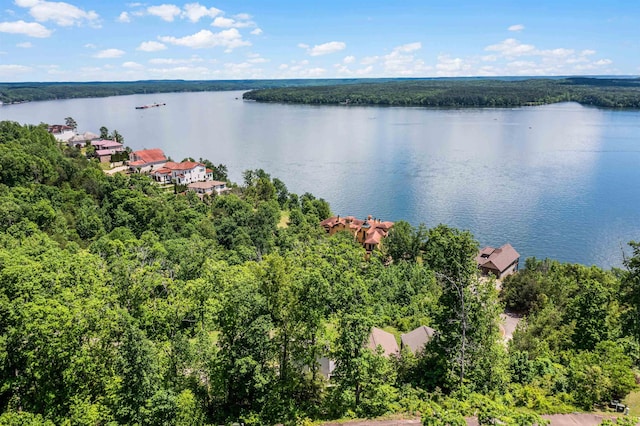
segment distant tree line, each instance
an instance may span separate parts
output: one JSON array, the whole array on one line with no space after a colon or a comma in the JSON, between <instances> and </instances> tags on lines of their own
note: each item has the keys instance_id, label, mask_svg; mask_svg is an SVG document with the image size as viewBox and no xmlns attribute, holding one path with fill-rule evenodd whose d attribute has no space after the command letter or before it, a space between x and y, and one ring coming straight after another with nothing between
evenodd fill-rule
<instances>
[{"instance_id":1,"label":"distant tree line","mask_svg":"<svg viewBox=\"0 0 640 426\"><path fill-rule=\"evenodd\" d=\"M570 78L563 79L539 79L517 80L454 79L408 80L381 82L369 82L345 85L302 87L287 87L253 90L244 94L244 99L266 102L317 104L412 106L461 108L472 107L514 107L540 105L571 101L586 105L610 108L640 108L640 79Z\"/></svg>"},{"instance_id":2,"label":"distant tree line","mask_svg":"<svg viewBox=\"0 0 640 426\"><path fill-rule=\"evenodd\" d=\"M349 84L359 80L349 79L338 80L332 79L319 79L315 80L303 79L291 79L289 80L225 80L203 81L165 80L136 81L128 82L38 82L16 83L0 83L0 102L7 104L35 101L81 98L91 98L139 94L147 94L181 92L225 91L232 90L245 90L274 87L287 87L292 86ZM390 79L377 79L371 81L386 81Z\"/></svg>"}]
</instances>

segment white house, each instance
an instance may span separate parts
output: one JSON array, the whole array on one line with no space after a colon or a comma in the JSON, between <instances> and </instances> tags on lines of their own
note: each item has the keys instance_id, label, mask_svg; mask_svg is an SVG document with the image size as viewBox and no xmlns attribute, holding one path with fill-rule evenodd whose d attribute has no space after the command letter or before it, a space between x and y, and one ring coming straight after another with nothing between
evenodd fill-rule
<instances>
[{"instance_id":1,"label":"white house","mask_svg":"<svg viewBox=\"0 0 640 426\"><path fill-rule=\"evenodd\" d=\"M213 180L213 172L205 167L203 164L196 162L186 161L179 163L169 161L164 164L163 167L152 172L152 175L155 180L161 183L172 183L174 182L181 185L187 185L196 182Z\"/></svg>"},{"instance_id":2,"label":"white house","mask_svg":"<svg viewBox=\"0 0 640 426\"><path fill-rule=\"evenodd\" d=\"M226 187L226 182L209 180L211 181L195 182L188 184L188 189L193 191L200 195L208 194L212 194L214 192L218 195L231 189Z\"/></svg>"}]
</instances>

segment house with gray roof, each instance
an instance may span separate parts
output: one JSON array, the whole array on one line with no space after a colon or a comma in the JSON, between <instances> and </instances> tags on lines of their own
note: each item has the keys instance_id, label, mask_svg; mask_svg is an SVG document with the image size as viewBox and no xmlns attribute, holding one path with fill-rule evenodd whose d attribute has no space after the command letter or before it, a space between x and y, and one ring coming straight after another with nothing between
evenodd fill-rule
<instances>
[{"instance_id":1,"label":"house with gray roof","mask_svg":"<svg viewBox=\"0 0 640 426\"><path fill-rule=\"evenodd\" d=\"M481 250L476 258L477 265L483 275L487 275L491 274L500 279L517 272L520 254L508 243L498 248L495 248L487 246Z\"/></svg>"},{"instance_id":2,"label":"house with gray roof","mask_svg":"<svg viewBox=\"0 0 640 426\"><path fill-rule=\"evenodd\" d=\"M401 347L406 348L415 354L422 351L427 343L434 337L435 331L433 328L425 326L421 326L405 334L401 334Z\"/></svg>"}]
</instances>

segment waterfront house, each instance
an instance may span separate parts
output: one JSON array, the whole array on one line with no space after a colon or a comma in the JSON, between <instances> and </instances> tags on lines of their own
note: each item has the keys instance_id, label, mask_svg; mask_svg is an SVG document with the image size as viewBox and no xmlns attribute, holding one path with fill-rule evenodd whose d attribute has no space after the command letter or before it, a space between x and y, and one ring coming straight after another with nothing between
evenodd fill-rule
<instances>
[{"instance_id":1,"label":"waterfront house","mask_svg":"<svg viewBox=\"0 0 640 426\"><path fill-rule=\"evenodd\" d=\"M361 220L351 216L342 217L338 216L334 216L324 220L320 223L329 234L332 235L340 231L349 231L356 239L366 249L368 253L372 252L379 244L382 239L387 236L389 231L393 226L393 222L380 220L369 215L366 220Z\"/></svg>"},{"instance_id":2,"label":"waterfront house","mask_svg":"<svg viewBox=\"0 0 640 426\"><path fill-rule=\"evenodd\" d=\"M427 343L434 337L435 331L433 328L425 326L421 326L407 333L401 335L401 348L406 348L415 354L422 351Z\"/></svg>"},{"instance_id":3,"label":"waterfront house","mask_svg":"<svg viewBox=\"0 0 640 426\"><path fill-rule=\"evenodd\" d=\"M101 163L107 163L111 161L111 156L118 153L124 152L124 147L121 143L111 140L102 139L100 140L91 141L91 145L95 147L95 153L97 157Z\"/></svg>"},{"instance_id":4,"label":"waterfront house","mask_svg":"<svg viewBox=\"0 0 640 426\"><path fill-rule=\"evenodd\" d=\"M88 131L81 134L77 134L67 140L67 144L71 147L81 148L85 147L88 142L95 140L100 139L99 135Z\"/></svg>"},{"instance_id":5,"label":"waterfront house","mask_svg":"<svg viewBox=\"0 0 640 426\"><path fill-rule=\"evenodd\" d=\"M187 185L188 189L195 192L201 196L206 194L210 195L214 193L214 192L218 195L231 189L226 187L226 182L209 180L210 181L194 182ZM209 168L206 172L212 172Z\"/></svg>"},{"instance_id":6,"label":"waterfront house","mask_svg":"<svg viewBox=\"0 0 640 426\"><path fill-rule=\"evenodd\" d=\"M155 168L161 168L167 162L167 158L162 150L158 148L146 149L132 152L129 156L129 167L132 172L148 172Z\"/></svg>"},{"instance_id":7,"label":"waterfront house","mask_svg":"<svg viewBox=\"0 0 640 426\"><path fill-rule=\"evenodd\" d=\"M487 246L481 250L476 258L477 265L483 275L487 275L491 274L499 279L517 272L520 254L519 256L518 252L508 243L498 248L495 248Z\"/></svg>"},{"instance_id":8,"label":"waterfront house","mask_svg":"<svg viewBox=\"0 0 640 426\"><path fill-rule=\"evenodd\" d=\"M58 141L66 142L75 135L74 128L66 125L57 124L51 125L47 127L48 132L52 134Z\"/></svg>"},{"instance_id":9,"label":"waterfront house","mask_svg":"<svg viewBox=\"0 0 640 426\"><path fill-rule=\"evenodd\" d=\"M186 161L179 163L168 161L160 168L152 172L152 176L157 182L164 183L175 183L181 185L187 185L195 182L208 181L212 181L213 177L213 173L212 170L206 168L204 164L190 161Z\"/></svg>"}]
</instances>

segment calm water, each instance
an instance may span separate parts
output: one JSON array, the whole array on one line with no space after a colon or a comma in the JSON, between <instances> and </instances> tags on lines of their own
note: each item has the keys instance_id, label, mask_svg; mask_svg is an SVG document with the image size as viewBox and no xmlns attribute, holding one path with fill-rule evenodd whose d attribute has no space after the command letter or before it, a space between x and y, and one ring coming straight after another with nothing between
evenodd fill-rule
<instances>
[{"instance_id":1,"label":"calm water","mask_svg":"<svg viewBox=\"0 0 640 426\"><path fill-rule=\"evenodd\" d=\"M335 214L363 216L370 214L383 219L435 226L440 222L471 231L482 244L499 245L508 241L524 256L546 257L607 267L622 265L622 251L630 239L640 240L640 111L610 111L583 107L574 103L512 109L439 110L416 108L342 107L263 104L241 101L241 92L214 92L131 96L43 102L0 107L0 120L13 120L23 123L63 123L66 116L75 118L80 130L97 132L100 126L119 131L132 149L159 147L175 160L190 156L228 165L231 179L240 183L242 170L259 167L287 183L289 190L301 194L308 191L329 201ZM135 111L135 106L158 101L167 106Z\"/></svg>"}]
</instances>

